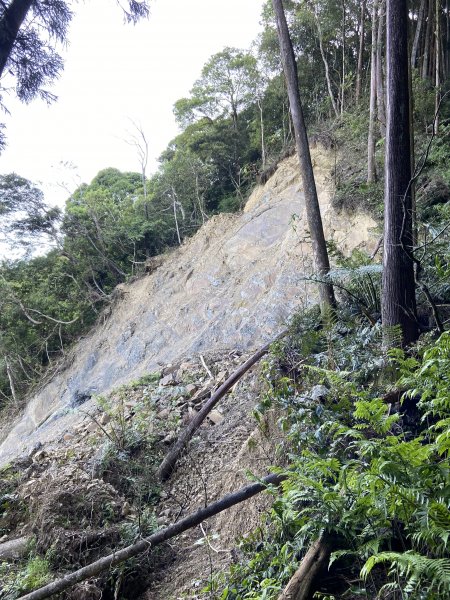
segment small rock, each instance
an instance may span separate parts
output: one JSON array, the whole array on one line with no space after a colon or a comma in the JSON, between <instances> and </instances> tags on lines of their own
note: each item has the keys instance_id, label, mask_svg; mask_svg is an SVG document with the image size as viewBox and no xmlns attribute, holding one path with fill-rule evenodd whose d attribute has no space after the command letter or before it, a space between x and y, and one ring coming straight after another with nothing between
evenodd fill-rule
<instances>
[{"instance_id":1,"label":"small rock","mask_svg":"<svg viewBox=\"0 0 450 600\"><path fill-rule=\"evenodd\" d=\"M174 373L170 373L162 378L161 378L159 382L160 386L164 386L175 385L176 383L176 379Z\"/></svg>"},{"instance_id":2,"label":"small rock","mask_svg":"<svg viewBox=\"0 0 450 600\"><path fill-rule=\"evenodd\" d=\"M63 441L68 442L68 441L72 441L75 437L75 435L69 432L66 432L63 437Z\"/></svg>"},{"instance_id":3,"label":"small rock","mask_svg":"<svg viewBox=\"0 0 450 600\"><path fill-rule=\"evenodd\" d=\"M91 433L97 431L98 427L97 423L96 423L93 421L89 422L85 428L85 432L89 432Z\"/></svg>"},{"instance_id":4,"label":"small rock","mask_svg":"<svg viewBox=\"0 0 450 600\"><path fill-rule=\"evenodd\" d=\"M165 436L162 441L163 441L164 444L169 444L176 440L177 438L177 436L175 432L171 432Z\"/></svg>"},{"instance_id":5,"label":"small rock","mask_svg":"<svg viewBox=\"0 0 450 600\"><path fill-rule=\"evenodd\" d=\"M170 409L166 408L157 413L157 417L160 419L166 419L170 414Z\"/></svg>"},{"instance_id":6,"label":"small rock","mask_svg":"<svg viewBox=\"0 0 450 600\"><path fill-rule=\"evenodd\" d=\"M219 424L220 423L224 420L224 417L218 410L214 409L208 414L208 419L215 425Z\"/></svg>"},{"instance_id":7,"label":"small rock","mask_svg":"<svg viewBox=\"0 0 450 600\"><path fill-rule=\"evenodd\" d=\"M179 373L181 374L187 371L189 371L193 368L193 364L189 362L184 362L180 364L179 369Z\"/></svg>"},{"instance_id":8,"label":"small rock","mask_svg":"<svg viewBox=\"0 0 450 600\"><path fill-rule=\"evenodd\" d=\"M0 538L0 543L1 543L5 542L8 538L8 536L9 535L5 534L1 537Z\"/></svg>"},{"instance_id":9,"label":"small rock","mask_svg":"<svg viewBox=\"0 0 450 600\"><path fill-rule=\"evenodd\" d=\"M222 383L226 380L228 376L228 372L226 371L221 371L217 374L216 379L216 383Z\"/></svg>"},{"instance_id":10,"label":"small rock","mask_svg":"<svg viewBox=\"0 0 450 600\"><path fill-rule=\"evenodd\" d=\"M187 393L188 397L192 397L194 395L198 388L197 387L195 384L188 384L186 387L186 395Z\"/></svg>"},{"instance_id":11,"label":"small rock","mask_svg":"<svg viewBox=\"0 0 450 600\"><path fill-rule=\"evenodd\" d=\"M99 421L101 425L105 425L109 423L111 421L111 417L107 413L103 413L100 418Z\"/></svg>"},{"instance_id":12,"label":"small rock","mask_svg":"<svg viewBox=\"0 0 450 600\"><path fill-rule=\"evenodd\" d=\"M47 457L47 452L43 449L35 453L33 457L33 462L40 462Z\"/></svg>"}]
</instances>

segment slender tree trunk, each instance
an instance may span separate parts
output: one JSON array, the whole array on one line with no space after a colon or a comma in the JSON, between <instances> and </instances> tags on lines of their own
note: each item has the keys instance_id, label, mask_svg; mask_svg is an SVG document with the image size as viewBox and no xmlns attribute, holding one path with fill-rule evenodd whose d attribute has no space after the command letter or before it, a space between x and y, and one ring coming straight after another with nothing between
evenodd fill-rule
<instances>
[{"instance_id":1,"label":"slender tree trunk","mask_svg":"<svg viewBox=\"0 0 450 600\"><path fill-rule=\"evenodd\" d=\"M282 0L273 0L275 14L282 61L286 79L300 169L304 192L307 217L311 238L316 271L322 276L326 275L329 271L329 262L313 169L306 127L304 119L300 96L296 61L283 7ZM328 307L335 307L335 301L332 284L322 283L319 287L322 310Z\"/></svg>"},{"instance_id":2,"label":"slender tree trunk","mask_svg":"<svg viewBox=\"0 0 450 600\"><path fill-rule=\"evenodd\" d=\"M440 0L436 0L435 17L436 24L435 31L435 111L434 134L438 136L439 128L439 107L441 96L441 92L440 87L441 83L440 79L441 65L441 9Z\"/></svg>"},{"instance_id":3,"label":"slender tree trunk","mask_svg":"<svg viewBox=\"0 0 450 600\"><path fill-rule=\"evenodd\" d=\"M415 68L417 64L417 58L419 46L423 24L425 9L426 0L421 0L421 2L418 14L418 18L412 47L411 54L411 67Z\"/></svg>"},{"instance_id":4,"label":"slender tree trunk","mask_svg":"<svg viewBox=\"0 0 450 600\"><path fill-rule=\"evenodd\" d=\"M403 346L417 340L418 332L416 313L415 287L412 254L413 235L412 230L411 158L410 106L408 73L407 0L387 0L387 130L386 134L384 240L382 302L382 320L385 336L385 345L393 343L390 337L393 327L400 326Z\"/></svg>"},{"instance_id":5,"label":"slender tree trunk","mask_svg":"<svg viewBox=\"0 0 450 600\"><path fill-rule=\"evenodd\" d=\"M446 0L446 32L445 55L445 78L448 78L450 75L450 0Z\"/></svg>"},{"instance_id":6,"label":"slender tree trunk","mask_svg":"<svg viewBox=\"0 0 450 600\"><path fill-rule=\"evenodd\" d=\"M358 60L356 82L355 99L357 106L359 103L361 92L362 74L363 68L363 63L365 40L365 22L366 4L366 0L363 0L361 6L360 22L359 33L360 31L359 43Z\"/></svg>"},{"instance_id":7,"label":"slender tree trunk","mask_svg":"<svg viewBox=\"0 0 450 600\"><path fill-rule=\"evenodd\" d=\"M381 136L385 138L386 130L385 97L384 88L383 56L383 51L385 16L386 5L385 0L381 0L379 7L379 13L377 33L377 45L376 62L377 66L376 70L377 88L377 114L380 127Z\"/></svg>"},{"instance_id":8,"label":"slender tree trunk","mask_svg":"<svg viewBox=\"0 0 450 600\"><path fill-rule=\"evenodd\" d=\"M424 48L422 68L422 78L427 79L431 76L430 63L432 62L431 55L431 48L433 40L433 0L429 0L427 22L427 24L424 42Z\"/></svg>"},{"instance_id":9,"label":"slender tree trunk","mask_svg":"<svg viewBox=\"0 0 450 600\"><path fill-rule=\"evenodd\" d=\"M372 10L372 35L371 58L370 102L369 117L368 151L368 168L367 183L375 183L377 179L375 156L375 143L376 145L375 134L376 106L377 86L376 88L377 62L377 53L376 49L377 41L377 20L378 0L374 0Z\"/></svg>"},{"instance_id":10,"label":"slender tree trunk","mask_svg":"<svg viewBox=\"0 0 450 600\"><path fill-rule=\"evenodd\" d=\"M13 0L11 4L4 10L4 14L0 21L0 77L2 76L6 64L9 58L20 28L25 18L28 11L33 3L33 0Z\"/></svg>"},{"instance_id":11,"label":"slender tree trunk","mask_svg":"<svg viewBox=\"0 0 450 600\"><path fill-rule=\"evenodd\" d=\"M342 0L342 72L341 93L340 112L342 117L345 107L345 90L346 68L346 21L345 4L345 0Z\"/></svg>"},{"instance_id":12,"label":"slender tree trunk","mask_svg":"<svg viewBox=\"0 0 450 600\"><path fill-rule=\"evenodd\" d=\"M333 110L336 117L339 117L339 112L334 95L330 75L328 62L325 53L323 45L323 39L322 32L316 6L314 5L313 9L318 33L319 47L321 55L325 70L325 75L327 86L328 92Z\"/></svg>"},{"instance_id":13,"label":"slender tree trunk","mask_svg":"<svg viewBox=\"0 0 450 600\"><path fill-rule=\"evenodd\" d=\"M263 171L266 166L266 159L265 138L264 119L262 99L258 98L257 102L260 114L260 121L261 143L261 150L262 166Z\"/></svg>"},{"instance_id":14,"label":"slender tree trunk","mask_svg":"<svg viewBox=\"0 0 450 600\"><path fill-rule=\"evenodd\" d=\"M11 368L7 356L4 357L5 362L6 370L10 387L12 397L15 404L17 405L18 403L15 387L14 380Z\"/></svg>"}]
</instances>

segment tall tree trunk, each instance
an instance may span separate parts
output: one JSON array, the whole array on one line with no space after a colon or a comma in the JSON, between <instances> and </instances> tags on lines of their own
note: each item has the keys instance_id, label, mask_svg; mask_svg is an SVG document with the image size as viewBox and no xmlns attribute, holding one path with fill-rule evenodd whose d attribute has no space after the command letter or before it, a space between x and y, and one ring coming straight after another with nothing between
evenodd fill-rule
<instances>
[{"instance_id":1,"label":"tall tree trunk","mask_svg":"<svg viewBox=\"0 0 450 600\"><path fill-rule=\"evenodd\" d=\"M25 18L28 11L33 3L33 0L13 0L11 4L6 8L0 22L0 78L2 75L6 64L9 58L20 28Z\"/></svg>"},{"instance_id":2,"label":"tall tree trunk","mask_svg":"<svg viewBox=\"0 0 450 600\"><path fill-rule=\"evenodd\" d=\"M411 67L415 68L417 64L417 58L419 46L423 25L425 10L426 0L421 0L418 14L418 18L412 47L411 54Z\"/></svg>"},{"instance_id":3,"label":"tall tree trunk","mask_svg":"<svg viewBox=\"0 0 450 600\"><path fill-rule=\"evenodd\" d=\"M314 3L313 13L314 12L315 19L318 33L319 47L321 55L325 70L325 75L329 97L330 97L331 104L336 117L339 117L339 112L337 104L334 95L330 75L328 62L325 53L323 45L323 39L321 27L319 18L317 12L317 8Z\"/></svg>"},{"instance_id":4,"label":"tall tree trunk","mask_svg":"<svg viewBox=\"0 0 450 600\"><path fill-rule=\"evenodd\" d=\"M323 276L329 272L329 261L317 193L310 152L306 127L301 103L296 61L283 7L282 0L272 0L275 13L282 61L286 79L300 169L304 192L307 217L311 238L316 271ZM322 283L319 287L322 310L326 308L336 306L332 284Z\"/></svg>"},{"instance_id":5,"label":"tall tree trunk","mask_svg":"<svg viewBox=\"0 0 450 600\"><path fill-rule=\"evenodd\" d=\"M433 40L433 9L434 7L433 0L429 0L427 20L427 24L424 42L424 48L422 68L422 78L425 79L429 78L431 75L430 67L431 59L431 48Z\"/></svg>"},{"instance_id":6,"label":"tall tree trunk","mask_svg":"<svg viewBox=\"0 0 450 600\"><path fill-rule=\"evenodd\" d=\"M377 64L377 54L376 50L377 40L377 20L378 0L374 0L372 10L372 35L371 58L370 102L369 119L368 150L368 168L367 183L374 183L377 179L375 156L375 130L376 108L376 99L377 91L376 86Z\"/></svg>"},{"instance_id":7,"label":"tall tree trunk","mask_svg":"<svg viewBox=\"0 0 450 600\"><path fill-rule=\"evenodd\" d=\"M260 121L261 143L261 151L262 165L262 169L265 170L266 164L266 156L265 139L264 116L262 99L258 97L257 102L260 114Z\"/></svg>"},{"instance_id":8,"label":"tall tree trunk","mask_svg":"<svg viewBox=\"0 0 450 600\"><path fill-rule=\"evenodd\" d=\"M381 0L379 7L379 13L377 35L377 49L376 60L377 66L376 70L377 88L377 107L378 121L380 125L381 136L385 138L386 130L385 97L384 90L383 54L384 29L386 12L386 0Z\"/></svg>"},{"instance_id":9,"label":"tall tree trunk","mask_svg":"<svg viewBox=\"0 0 450 600\"><path fill-rule=\"evenodd\" d=\"M400 326L403 346L417 340L418 332L416 313L415 287L412 254L413 235L412 228L410 109L408 70L407 9L407 0L387 0L387 121L385 167L385 202L384 225L383 281L382 292L382 320L387 346L391 343L390 335L393 327Z\"/></svg>"},{"instance_id":10,"label":"tall tree trunk","mask_svg":"<svg viewBox=\"0 0 450 600\"><path fill-rule=\"evenodd\" d=\"M355 99L357 106L359 103L361 92L361 88L363 65L364 50L365 40L365 22L366 4L366 0L363 0L361 6L360 21L359 34L360 32L359 43L358 60L356 82Z\"/></svg>"},{"instance_id":11,"label":"tall tree trunk","mask_svg":"<svg viewBox=\"0 0 450 600\"><path fill-rule=\"evenodd\" d=\"M341 91L340 112L342 117L345 107L345 90L346 68L346 21L345 4L345 0L342 0L342 72Z\"/></svg>"},{"instance_id":12,"label":"tall tree trunk","mask_svg":"<svg viewBox=\"0 0 450 600\"><path fill-rule=\"evenodd\" d=\"M440 87L441 83L440 79L441 65L441 5L440 0L436 0L435 17L436 24L435 29L435 111L434 134L438 136L439 126L439 107L441 96L441 92Z\"/></svg>"},{"instance_id":13,"label":"tall tree trunk","mask_svg":"<svg viewBox=\"0 0 450 600\"><path fill-rule=\"evenodd\" d=\"M450 75L450 0L446 0L446 23L445 58L445 78L448 78Z\"/></svg>"}]
</instances>

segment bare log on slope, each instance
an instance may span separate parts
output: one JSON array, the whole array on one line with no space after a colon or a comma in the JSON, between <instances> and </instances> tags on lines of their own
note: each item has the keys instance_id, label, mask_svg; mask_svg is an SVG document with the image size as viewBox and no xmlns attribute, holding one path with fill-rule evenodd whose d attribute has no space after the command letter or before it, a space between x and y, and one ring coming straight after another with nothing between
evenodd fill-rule
<instances>
[{"instance_id":1,"label":"bare log on slope","mask_svg":"<svg viewBox=\"0 0 450 600\"><path fill-rule=\"evenodd\" d=\"M302 560L299 567L278 599L279 600L306 600L311 597L317 577L327 565L329 560L332 548L331 543L325 538L320 538L313 543Z\"/></svg>"},{"instance_id":2,"label":"bare log on slope","mask_svg":"<svg viewBox=\"0 0 450 600\"><path fill-rule=\"evenodd\" d=\"M40 600L48 598L69 588L80 582L98 575L114 566L143 553L164 542L198 525L205 520L229 508L254 496L262 491L269 485L278 486L286 477L282 475L270 475L262 479L260 483L253 483L233 493L228 494L219 500L203 508L172 525L148 537L142 539L136 543L104 557L45 586L22 597L22 600Z\"/></svg>"},{"instance_id":3,"label":"bare log on slope","mask_svg":"<svg viewBox=\"0 0 450 600\"><path fill-rule=\"evenodd\" d=\"M284 331L274 340L264 346L253 355L242 365L213 393L211 397L183 431L174 445L162 462L157 471L157 477L163 481L167 480L173 470L178 459L195 432L201 425L211 411L219 401L249 369L263 357L269 351L271 344L285 336L288 331Z\"/></svg>"}]
</instances>

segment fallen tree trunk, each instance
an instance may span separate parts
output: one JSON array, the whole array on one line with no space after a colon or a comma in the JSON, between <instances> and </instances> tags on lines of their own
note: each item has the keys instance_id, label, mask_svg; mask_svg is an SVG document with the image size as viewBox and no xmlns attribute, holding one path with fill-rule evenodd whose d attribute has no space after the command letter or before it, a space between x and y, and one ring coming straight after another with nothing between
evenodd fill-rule
<instances>
[{"instance_id":1,"label":"fallen tree trunk","mask_svg":"<svg viewBox=\"0 0 450 600\"><path fill-rule=\"evenodd\" d=\"M9 540L0 544L0 561L13 561L18 559L27 554L30 540L30 537L22 537L17 539Z\"/></svg>"},{"instance_id":2,"label":"fallen tree trunk","mask_svg":"<svg viewBox=\"0 0 450 600\"><path fill-rule=\"evenodd\" d=\"M286 335L288 331L284 331L271 342L265 345L253 355L242 365L213 393L211 397L183 431L176 442L173 447L168 453L160 465L157 471L157 477L163 481L167 480L171 474L178 459L189 441L211 411L219 401L247 371L269 351L271 345Z\"/></svg>"},{"instance_id":3,"label":"fallen tree trunk","mask_svg":"<svg viewBox=\"0 0 450 600\"><path fill-rule=\"evenodd\" d=\"M325 538L320 538L313 543L302 560L299 567L278 599L279 600L308 600L312 595L313 587L317 577L326 566L329 560L332 548L330 542Z\"/></svg>"},{"instance_id":4,"label":"fallen tree trunk","mask_svg":"<svg viewBox=\"0 0 450 600\"><path fill-rule=\"evenodd\" d=\"M90 564L22 597L22 600L42 600L69 588L82 581L98 575L116 565L145 552L185 531L198 525L204 520L256 495L266 488L268 484L279 485L286 477L282 475L270 475L262 479L260 483L253 483L233 493L228 494L221 499L203 508L172 525L123 549L117 551Z\"/></svg>"}]
</instances>

